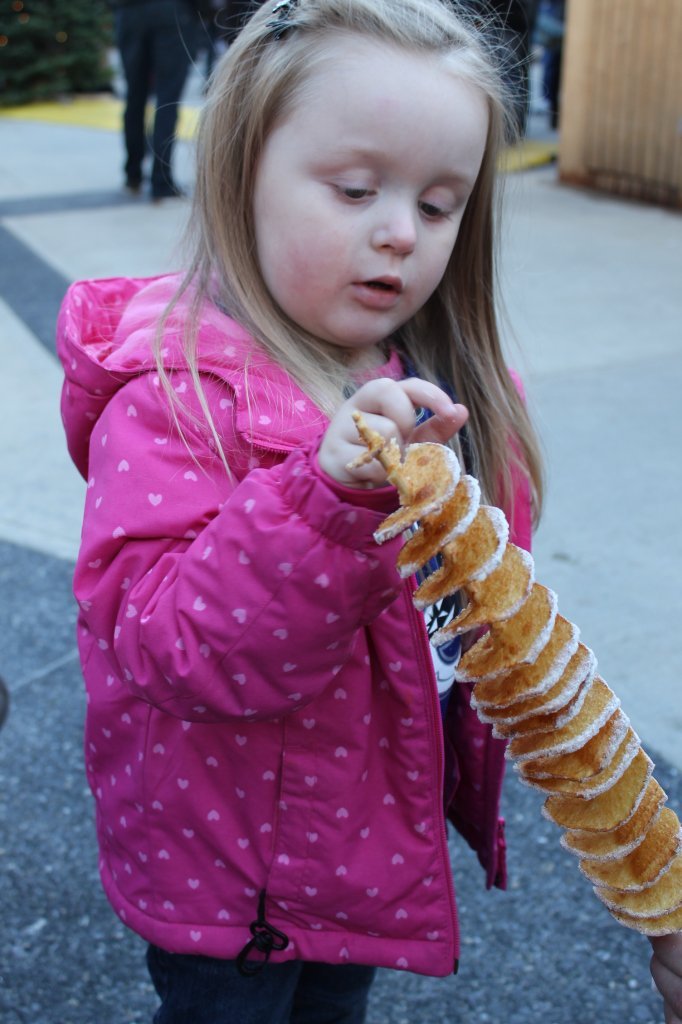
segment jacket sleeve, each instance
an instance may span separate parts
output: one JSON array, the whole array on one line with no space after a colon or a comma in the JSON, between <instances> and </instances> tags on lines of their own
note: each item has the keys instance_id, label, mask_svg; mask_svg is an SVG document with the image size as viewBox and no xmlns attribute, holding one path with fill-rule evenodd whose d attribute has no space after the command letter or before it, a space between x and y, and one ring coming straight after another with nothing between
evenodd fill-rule
<instances>
[{"instance_id":1,"label":"jacket sleeve","mask_svg":"<svg viewBox=\"0 0 682 1024\"><path fill-rule=\"evenodd\" d=\"M300 708L331 683L350 655L358 632L394 600L400 585L395 569L396 543L377 548L372 535L379 522L398 503L393 488L367 490L344 488L325 476L316 465L316 443L297 448L276 464L247 471L241 479L230 479L220 459L194 428L199 458L193 461L150 374L133 380L113 398L92 435L82 546L74 579L87 641L99 645L135 694L170 713L189 720L208 721L227 717L272 718ZM209 380L206 390L217 412L221 401L229 409L225 386Z\"/></svg>"}]
</instances>

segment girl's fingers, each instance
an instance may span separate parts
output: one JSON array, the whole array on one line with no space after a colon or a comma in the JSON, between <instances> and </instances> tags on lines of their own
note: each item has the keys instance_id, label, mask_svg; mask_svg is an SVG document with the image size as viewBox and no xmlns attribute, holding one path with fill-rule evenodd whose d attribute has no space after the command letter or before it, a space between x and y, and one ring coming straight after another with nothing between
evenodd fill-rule
<instances>
[{"instance_id":1,"label":"girl's fingers","mask_svg":"<svg viewBox=\"0 0 682 1024\"><path fill-rule=\"evenodd\" d=\"M378 379L368 383L358 390L350 401L352 407L363 413L369 425L388 439L396 434L396 426L399 434L397 441L402 444L415 428L415 405L406 391L402 387L402 382L397 382L387 379Z\"/></svg>"},{"instance_id":2,"label":"girl's fingers","mask_svg":"<svg viewBox=\"0 0 682 1024\"><path fill-rule=\"evenodd\" d=\"M468 410L462 405L456 404L444 415L434 415L417 427L410 438L410 442L431 442L444 443L450 440L465 424L468 418Z\"/></svg>"},{"instance_id":3,"label":"girl's fingers","mask_svg":"<svg viewBox=\"0 0 682 1024\"><path fill-rule=\"evenodd\" d=\"M677 932L668 935L651 938L650 942L655 959L668 968L682 980L682 932Z\"/></svg>"},{"instance_id":4,"label":"girl's fingers","mask_svg":"<svg viewBox=\"0 0 682 1024\"><path fill-rule=\"evenodd\" d=\"M400 382L400 386L415 407L425 407L434 414L413 430L406 439L409 443L428 441L444 443L450 440L464 425L468 417L468 412L464 406L454 403L447 393L432 383L416 378L410 378Z\"/></svg>"},{"instance_id":5,"label":"girl's fingers","mask_svg":"<svg viewBox=\"0 0 682 1024\"><path fill-rule=\"evenodd\" d=\"M354 394L352 401L355 408L365 413L374 413L389 421L387 434L379 425L371 424L387 437L396 435L393 423L398 429L398 442L402 444L418 441L446 442L464 425L468 416L467 410L462 406L453 402L447 393L435 385L419 378L409 378L399 382L383 379L370 382ZM434 414L423 424L416 426L416 412L423 406Z\"/></svg>"},{"instance_id":6,"label":"girl's fingers","mask_svg":"<svg viewBox=\"0 0 682 1024\"><path fill-rule=\"evenodd\" d=\"M682 933L652 939L651 943L654 953L651 962L651 973L657 988L664 1000L665 1006L665 1018L666 1024L679 1024L682 1020Z\"/></svg>"},{"instance_id":7,"label":"girl's fingers","mask_svg":"<svg viewBox=\"0 0 682 1024\"><path fill-rule=\"evenodd\" d=\"M364 385L339 409L322 440L318 455L320 467L336 480L358 486L376 486L385 483L386 475L380 464L374 459L358 464L357 459L365 449L351 415L356 410L361 412L368 426L387 440L395 438L402 447L414 442L424 441L447 442L466 422L468 412L463 406L455 404L441 388L418 378L397 382L387 378L380 378ZM428 420L417 426L418 409L425 407L433 414Z\"/></svg>"}]
</instances>

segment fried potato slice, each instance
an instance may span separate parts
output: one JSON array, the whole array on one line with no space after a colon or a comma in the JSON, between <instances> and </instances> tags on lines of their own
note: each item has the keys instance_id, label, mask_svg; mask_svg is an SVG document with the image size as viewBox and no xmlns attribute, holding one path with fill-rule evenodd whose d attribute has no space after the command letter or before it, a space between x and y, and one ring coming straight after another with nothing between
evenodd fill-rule
<instances>
[{"instance_id":1,"label":"fried potato slice","mask_svg":"<svg viewBox=\"0 0 682 1024\"><path fill-rule=\"evenodd\" d=\"M605 862L597 862L581 858L579 866L587 878L594 884L625 892L641 891L656 882L671 865L673 859L682 849L682 834L678 817L672 809L665 807L645 834L644 839L635 849L623 857Z\"/></svg>"},{"instance_id":2,"label":"fried potato slice","mask_svg":"<svg viewBox=\"0 0 682 1024\"><path fill-rule=\"evenodd\" d=\"M630 765L613 787L591 799L560 795L554 795L547 798L543 807L544 817L565 828L599 832L611 831L626 823L635 812L642 799L653 770L653 762L641 748Z\"/></svg>"},{"instance_id":3,"label":"fried potato slice","mask_svg":"<svg viewBox=\"0 0 682 1024\"><path fill-rule=\"evenodd\" d=\"M682 905L668 913L655 917L633 917L623 912L611 910L612 916L620 923L625 926L636 930L649 937L657 937L682 931Z\"/></svg>"},{"instance_id":4,"label":"fried potato slice","mask_svg":"<svg viewBox=\"0 0 682 1024\"><path fill-rule=\"evenodd\" d=\"M673 859L669 868L653 884L642 890L634 892L623 892L600 886L594 886L595 895L611 910L625 913L632 917L653 918L668 914L682 906L682 854L677 854Z\"/></svg>"},{"instance_id":5,"label":"fried potato slice","mask_svg":"<svg viewBox=\"0 0 682 1024\"><path fill-rule=\"evenodd\" d=\"M392 467L387 470L388 480L395 485L399 492L400 507L386 518L374 534L375 541L380 544L398 535L426 516L440 510L454 492L461 472L457 456L450 448L434 443L422 443L410 445L406 448L401 463L399 448L393 440L385 445L384 454Z\"/></svg>"},{"instance_id":6,"label":"fried potato slice","mask_svg":"<svg viewBox=\"0 0 682 1024\"><path fill-rule=\"evenodd\" d=\"M526 774L526 765L522 763L518 767L519 777L524 784L549 794L560 794L590 799L607 790L615 784L629 766L640 748L640 740L632 728L629 726L611 761L603 770L588 778L576 780L553 777L540 779Z\"/></svg>"},{"instance_id":7,"label":"fried potato slice","mask_svg":"<svg viewBox=\"0 0 682 1024\"><path fill-rule=\"evenodd\" d=\"M524 770L529 777L540 778L556 777L577 780L584 780L590 778L606 768L611 762L630 724L629 720L619 706L596 733L581 746L571 752L551 757L534 758L524 762Z\"/></svg>"},{"instance_id":8,"label":"fried potato slice","mask_svg":"<svg viewBox=\"0 0 682 1024\"><path fill-rule=\"evenodd\" d=\"M454 537L468 529L472 522L480 506L480 486L475 478L465 474L460 479L451 498L446 501L440 511L432 513L422 520L418 529L406 542L399 553L396 564L400 576L405 578L416 573Z\"/></svg>"},{"instance_id":9,"label":"fried potato slice","mask_svg":"<svg viewBox=\"0 0 682 1024\"><path fill-rule=\"evenodd\" d=\"M423 609L458 590L476 573L491 572L502 559L508 540L508 524L505 516L500 510L492 506L483 505L479 509L473 521L467 530L445 545L441 554L443 566L431 573L417 589L413 595L415 607Z\"/></svg>"},{"instance_id":10,"label":"fried potato slice","mask_svg":"<svg viewBox=\"0 0 682 1024\"><path fill-rule=\"evenodd\" d=\"M498 567L482 581L475 577L465 584L464 589L468 598L468 604L459 615L433 637L433 642L438 646L465 632L505 620L517 613L529 596L534 580L534 562L527 553L508 544Z\"/></svg>"},{"instance_id":11,"label":"fried potato slice","mask_svg":"<svg viewBox=\"0 0 682 1024\"><path fill-rule=\"evenodd\" d=\"M661 812L667 799L665 792L655 778L651 776L637 810L628 821L610 832L592 832L577 830L569 830L560 838L561 846L585 860L606 861L621 858L633 850L643 841L647 831Z\"/></svg>"},{"instance_id":12,"label":"fried potato slice","mask_svg":"<svg viewBox=\"0 0 682 1024\"><path fill-rule=\"evenodd\" d=\"M585 700L578 714L562 727L550 733L535 733L512 739L507 749L507 756L520 762L526 760L535 760L572 752L584 746L586 742L594 736L620 705L620 701L599 675L590 687Z\"/></svg>"},{"instance_id":13,"label":"fried potato slice","mask_svg":"<svg viewBox=\"0 0 682 1024\"><path fill-rule=\"evenodd\" d=\"M513 738L538 732L546 732L561 728L579 713L596 675L596 659L585 645L581 644L572 661L580 662L572 677L569 675L570 663L564 676L569 676L568 682L561 694L563 701L566 690L573 690L572 696L555 711L549 710L510 721L502 719L494 720L493 731L498 738ZM584 653L584 658L578 657ZM485 720L484 714L480 716Z\"/></svg>"},{"instance_id":14,"label":"fried potato slice","mask_svg":"<svg viewBox=\"0 0 682 1024\"><path fill-rule=\"evenodd\" d=\"M479 707L478 712L481 720L495 725L499 730L499 734L508 738L516 734L517 727L519 732L532 731L535 724L559 711L567 706L586 682L593 680L596 673L597 661L592 651L583 644L578 644L577 648L557 682L545 692L507 706L489 707Z\"/></svg>"},{"instance_id":15,"label":"fried potato slice","mask_svg":"<svg viewBox=\"0 0 682 1024\"><path fill-rule=\"evenodd\" d=\"M562 679L579 645L579 628L558 614L549 639L533 664L524 664L492 679L480 680L475 683L472 695L472 703L479 713L511 713L526 700L539 698Z\"/></svg>"},{"instance_id":16,"label":"fried potato slice","mask_svg":"<svg viewBox=\"0 0 682 1024\"><path fill-rule=\"evenodd\" d=\"M553 591L534 582L529 596L516 614L501 622L492 624L489 632L472 646L464 655L457 666L456 677L458 681L472 681L493 678L521 664L532 663L549 640L557 614L557 598ZM442 635L446 633L444 629L434 635L433 642L438 644Z\"/></svg>"}]
</instances>

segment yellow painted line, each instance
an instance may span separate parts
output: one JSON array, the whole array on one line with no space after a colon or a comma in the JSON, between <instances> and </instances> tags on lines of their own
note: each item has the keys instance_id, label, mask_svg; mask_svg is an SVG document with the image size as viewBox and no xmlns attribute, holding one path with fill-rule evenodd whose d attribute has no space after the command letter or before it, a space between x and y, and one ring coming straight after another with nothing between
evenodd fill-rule
<instances>
[{"instance_id":1,"label":"yellow painted line","mask_svg":"<svg viewBox=\"0 0 682 1024\"><path fill-rule=\"evenodd\" d=\"M524 140L514 146L509 147L502 153L500 163L500 171L514 173L545 165L558 158L558 142L545 142L538 140Z\"/></svg>"},{"instance_id":2,"label":"yellow painted line","mask_svg":"<svg viewBox=\"0 0 682 1024\"><path fill-rule=\"evenodd\" d=\"M77 126L111 132L120 132L122 128L123 110L123 101L108 94L95 96L79 96L65 100L28 104L17 107L0 108L0 117L19 120ZM500 171L514 173L550 163L558 157L558 143L524 140L518 144L505 150L500 160ZM179 138L190 142L194 138L199 115L199 108L181 105L179 115L177 134ZM150 121L153 117L153 106L149 105L146 115Z\"/></svg>"},{"instance_id":3,"label":"yellow painted line","mask_svg":"<svg viewBox=\"0 0 682 1024\"><path fill-rule=\"evenodd\" d=\"M122 129L123 109L124 105L121 100L110 96L84 96L57 102L56 101L28 104L16 107L0 107L0 117L17 120L69 125L119 133ZM177 135L181 138L189 141L194 138L199 112L196 107L180 106ZM153 118L153 105L147 108L147 119Z\"/></svg>"}]
</instances>

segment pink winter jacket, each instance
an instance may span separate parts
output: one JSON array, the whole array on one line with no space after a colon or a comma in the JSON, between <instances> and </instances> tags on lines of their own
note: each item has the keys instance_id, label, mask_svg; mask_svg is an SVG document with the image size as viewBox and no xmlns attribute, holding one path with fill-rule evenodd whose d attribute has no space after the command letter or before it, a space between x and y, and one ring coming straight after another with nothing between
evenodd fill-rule
<instances>
[{"instance_id":1,"label":"pink winter jacket","mask_svg":"<svg viewBox=\"0 0 682 1024\"><path fill-rule=\"evenodd\" d=\"M86 766L96 805L102 881L116 914L143 938L170 951L234 958L253 940L251 955L371 964L441 976L453 971L460 949L444 818L448 815L478 854L489 884L504 885L504 838L498 812L504 750L469 708L467 687L455 688L444 737L424 621L394 567L399 539L378 548L371 534L397 503L394 489L345 489L320 472L315 454L327 421L287 375L258 352L246 332L214 307L206 309L198 342L204 390L232 471L231 480L218 457L179 349L183 302L166 327L164 356L176 393L196 417L182 416L194 459L178 433L154 368L150 345L158 320L179 281L171 277L148 281L122 279L74 284L64 300L58 326L58 348L66 373L62 407L71 455L87 482L82 544L75 572L80 654L87 688ZM527 487L518 485L512 539L527 548L530 534ZM247 402L244 365L249 355Z\"/></svg>"}]
</instances>

